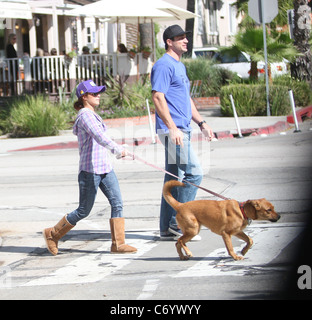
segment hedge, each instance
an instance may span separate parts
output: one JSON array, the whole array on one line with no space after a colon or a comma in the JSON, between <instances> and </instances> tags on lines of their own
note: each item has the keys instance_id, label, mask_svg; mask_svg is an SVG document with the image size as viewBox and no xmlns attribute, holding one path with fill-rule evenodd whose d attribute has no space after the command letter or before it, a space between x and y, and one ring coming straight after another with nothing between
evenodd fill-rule
<instances>
[{"instance_id":1,"label":"hedge","mask_svg":"<svg viewBox=\"0 0 312 320\"><path fill-rule=\"evenodd\" d=\"M221 101L221 111L224 116L234 116L230 99L230 93L233 97L238 116L267 116L266 91L266 87L264 84L244 85L239 84L237 85L222 86L220 99ZM269 98L271 113L272 116L288 115L291 109L288 91L288 86L272 85L270 88L270 93Z\"/></svg>"}]
</instances>

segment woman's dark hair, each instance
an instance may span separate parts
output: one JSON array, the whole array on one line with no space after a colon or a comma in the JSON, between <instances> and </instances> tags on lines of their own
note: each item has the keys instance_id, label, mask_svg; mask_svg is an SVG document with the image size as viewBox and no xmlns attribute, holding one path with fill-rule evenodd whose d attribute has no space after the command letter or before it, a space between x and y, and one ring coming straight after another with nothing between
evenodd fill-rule
<instances>
[{"instance_id":1,"label":"woman's dark hair","mask_svg":"<svg viewBox=\"0 0 312 320\"><path fill-rule=\"evenodd\" d=\"M82 96L74 103L74 108L78 111L83 108L84 108Z\"/></svg>"}]
</instances>

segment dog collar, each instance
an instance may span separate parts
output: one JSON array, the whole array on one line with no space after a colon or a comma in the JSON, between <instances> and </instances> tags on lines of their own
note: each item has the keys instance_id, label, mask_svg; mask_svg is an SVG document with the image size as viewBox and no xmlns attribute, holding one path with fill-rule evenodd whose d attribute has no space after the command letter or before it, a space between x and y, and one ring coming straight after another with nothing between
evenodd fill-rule
<instances>
[{"instance_id":1,"label":"dog collar","mask_svg":"<svg viewBox=\"0 0 312 320\"><path fill-rule=\"evenodd\" d=\"M238 202L241 212L245 220L248 220L248 225L250 225L252 221L253 220L247 217L244 209L244 204L245 206L246 202Z\"/></svg>"}]
</instances>

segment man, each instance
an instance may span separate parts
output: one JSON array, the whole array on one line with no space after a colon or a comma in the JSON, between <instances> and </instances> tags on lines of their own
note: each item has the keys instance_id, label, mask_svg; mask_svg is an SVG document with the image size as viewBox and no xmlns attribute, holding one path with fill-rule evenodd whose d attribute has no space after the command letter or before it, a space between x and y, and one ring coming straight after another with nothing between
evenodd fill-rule
<instances>
[{"instance_id":1,"label":"man","mask_svg":"<svg viewBox=\"0 0 312 320\"><path fill-rule=\"evenodd\" d=\"M214 136L212 130L206 123L198 112L190 95L190 84L184 64L180 61L183 53L187 52L187 42L186 33L179 25L172 25L165 30L163 36L166 49L166 54L156 62L152 70L151 76L152 88L152 97L156 110L156 129L159 137L162 143L165 147L166 157L166 170L179 177L198 185L202 182L202 169L190 143L191 137L191 120L198 124L202 132L209 142ZM172 239L173 237L182 235L181 230L178 228L175 217L176 213L167 203L162 196L160 215L160 240ZM194 200L197 192L197 188L187 184L185 188L180 188L172 192L173 196L180 202L185 202ZM170 175L166 174L164 182L173 179Z\"/></svg>"}]
</instances>

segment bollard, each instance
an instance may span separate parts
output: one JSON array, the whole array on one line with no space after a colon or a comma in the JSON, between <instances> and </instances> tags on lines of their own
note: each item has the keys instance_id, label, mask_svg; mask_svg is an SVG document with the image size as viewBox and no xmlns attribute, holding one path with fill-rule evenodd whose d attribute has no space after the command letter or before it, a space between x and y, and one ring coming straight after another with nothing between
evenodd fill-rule
<instances>
[{"instance_id":1,"label":"bollard","mask_svg":"<svg viewBox=\"0 0 312 320\"><path fill-rule=\"evenodd\" d=\"M239 138L243 138L243 135L242 135L239 123L238 118L236 111L236 110L233 97L231 96L233 95L229 95L230 97L231 102L233 110L233 112L236 124L238 131Z\"/></svg>"},{"instance_id":2,"label":"bollard","mask_svg":"<svg viewBox=\"0 0 312 320\"><path fill-rule=\"evenodd\" d=\"M301 132L301 130L299 130L299 127L297 119L295 107L295 103L292 90L291 89L287 90L289 91L289 95L292 109L294 118L295 126L296 130L295 128L294 132Z\"/></svg>"},{"instance_id":3,"label":"bollard","mask_svg":"<svg viewBox=\"0 0 312 320\"><path fill-rule=\"evenodd\" d=\"M152 143L155 144L156 142L155 133L152 122L150 110L148 99L146 99L146 103L148 112L149 125L151 132L152 139Z\"/></svg>"}]
</instances>

